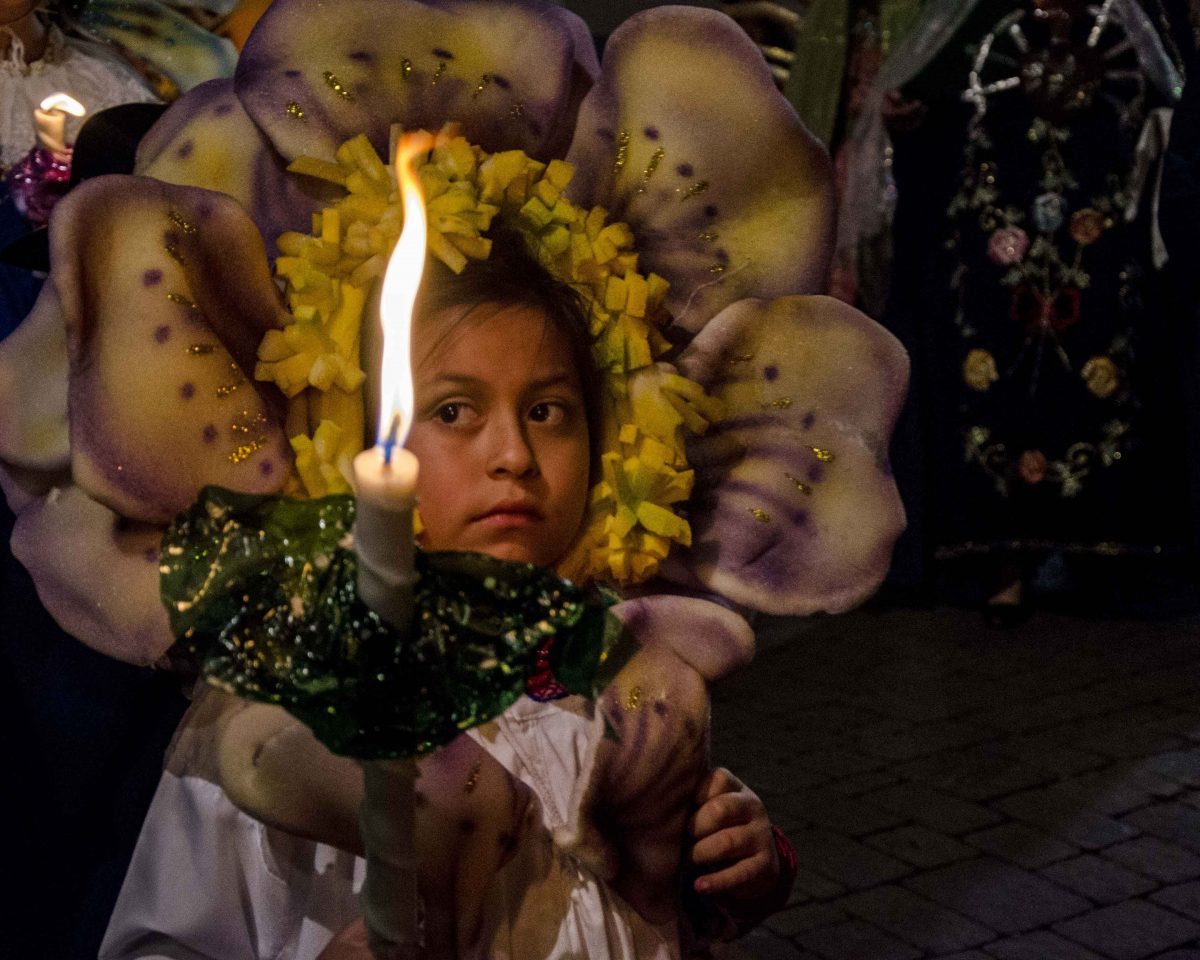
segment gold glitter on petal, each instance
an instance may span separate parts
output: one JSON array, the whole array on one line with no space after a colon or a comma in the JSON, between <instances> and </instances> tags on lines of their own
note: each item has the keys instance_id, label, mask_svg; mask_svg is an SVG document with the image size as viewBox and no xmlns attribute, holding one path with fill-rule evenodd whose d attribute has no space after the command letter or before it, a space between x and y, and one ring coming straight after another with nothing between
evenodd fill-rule
<instances>
[{"instance_id":1,"label":"gold glitter on petal","mask_svg":"<svg viewBox=\"0 0 1200 960\"><path fill-rule=\"evenodd\" d=\"M289 117L296 120L304 121L306 117L305 113L297 101L290 101L286 107L286 112Z\"/></svg>"},{"instance_id":2,"label":"gold glitter on petal","mask_svg":"<svg viewBox=\"0 0 1200 960\"><path fill-rule=\"evenodd\" d=\"M181 214L174 210L169 210L167 214L168 220L185 234L192 235L197 232L197 228Z\"/></svg>"},{"instance_id":3,"label":"gold glitter on petal","mask_svg":"<svg viewBox=\"0 0 1200 960\"><path fill-rule=\"evenodd\" d=\"M239 465L264 446L266 438L261 437L243 444L240 444L231 451L228 457L229 462L234 465Z\"/></svg>"},{"instance_id":4,"label":"gold glitter on petal","mask_svg":"<svg viewBox=\"0 0 1200 960\"><path fill-rule=\"evenodd\" d=\"M401 59L401 73L402 79L406 81L410 80L413 72L413 65L411 59L406 57Z\"/></svg>"},{"instance_id":5,"label":"gold glitter on petal","mask_svg":"<svg viewBox=\"0 0 1200 960\"><path fill-rule=\"evenodd\" d=\"M637 188L637 193L645 193L649 182L658 169L665 155L665 150L661 147L656 149L652 155L650 160L643 172L641 185Z\"/></svg>"},{"instance_id":6,"label":"gold glitter on petal","mask_svg":"<svg viewBox=\"0 0 1200 960\"><path fill-rule=\"evenodd\" d=\"M789 473L785 473L784 476L795 485L799 493L806 495L812 495L812 487Z\"/></svg>"},{"instance_id":7,"label":"gold glitter on petal","mask_svg":"<svg viewBox=\"0 0 1200 960\"><path fill-rule=\"evenodd\" d=\"M354 95L332 71L325 71L322 76L329 88L340 97L350 102L355 100Z\"/></svg>"},{"instance_id":8,"label":"gold glitter on petal","mask_svg":"<svg viewBox=\"0 0 1200 960\"><path fill-rule=\"evenodd\" d=\"M199 310L198 305L187 296L177 293L169 293L165 295L169 301L175 304L191 310Z\"/></svg>"},{"instance_id":9,"label":"gold glitter on petal","mask_svg":"<svg viewBox=\"0 0 1200 960\"><path fill-rule=\"evenodd\" d=\"M685 189L677 188L677 192L681 195L681 200L687 200L707 190L709 185L707 181L701 180L694 183Z\"/></svg>"},{"instance_id":10,"label":"gold glitter on petal","mask_svg":"<svg viewBox=\"0 0 1200 960\"><path fill-rule=\"evenodd\" d=\"M181 266L186 265L185 260L176 244L169 243L164 245L164 252L172 259Z\"/></svg>"},{"instance_id":11,"label":"gold glitter on petal","mask_svg":"<svg viewBox=\"0 0 1200 960\"><path fill-rule=\"evenodd\" d=\"M710 273L718 276L723 274L726 270L725 266L721 264L713 264L708 269Z\"/></svg>"},{"instance_id":12,"label":"gold glitter on petal","mask_svg":"<svg viewBox=\"0 0 1200 960\"><path fill-rule=\"evenodd\" d=\"M492 77L488 74L483 74L477 84L473 92L473 98L478 98L492 82Z\"/></svg>"},{"instance_id":13,"label":"gold glitter on petal","mask_svg":"<svg viewBox=\"0 0 1200 960\"><path fill-rule=\"evenodd\" d=\"M476 762L471 769L465 783L463 792L470 795L477 787L481 771L481 763Z\"/></svg>"},{"instance_id":14,"label":"gold glitter on petal","mask_svg":"<svg viewBox=\"0 0 1200 960\"><path fill-rule=\"evenodd\" d=\"M509 119L518 120L524 116L525 110L525 104L518 102L514 104L509 112Z\"/></svg>"},{"instance_id":15,"label":"gold glitter on petal","mask_svg":"<svg viewBox=\"0 0 1200 960\"><path fill-rule=\"evenodd\" d=\"M764 510L760 508L750 508L749 511L757 522L765 524L770 522L770 515Z\"/></svg>"},{"instance_id":16,"label":"gold glitter on petal","mask_svg":"<svg viewBox=\"0 0 1200 960\"><path fill-rule=\"evenodd\" d=\"M736 365L750 362L753 358L753 354L744 354L732 357L727 361L731 365Z\"/></svg>"},{"instance_id":17,"label":"gold glitter on petal","mask_svg":"<svg viewBox=\"0 0 1200 960\"><path fill-rule=\"evenodd\" d=\"M618 137L616 157L614 161L613 174L619 174L628 163L629 146L631 139L631 135L628 130L622 130Z\"/></svg>"},{"instance_id":18,"label":"gold glitter on petal","mask_svg":"<svg viewBox=\"0 0 1200 960\"><path fill-rule=\"evenodd\" d=\"M187 346L187 353L192 356L201 356L208 355L214 352L216 348L214 344L204 343L197 343Z\"/></svg>"},{"instance_id":19,"label":"gold glitter on petal","mask_svg":"<svg viewBox=\"0 0 1200 960\"><path fill-rule=\"evenodd\" d=\"M431 85L436 86L445 74L447 70L447 61L441 60L438 64L431 79Z\"/></svg>"},{"instance_id":20,"label":"gold glitter on petal","mask_svg":"<svg viewBox=\"0 0 1200 960\"><path fill-rule=\"evenodd\" d=\"M829 450L813 446L811 449L817 460L823 463L827 463L832 462L836 459L834 454Z\"/></svg>"},{"instance_id":21,"label":"gold glitter on petal","mask_svg":"<svg viewBox=\"0 0 1200 960\"><path fill-rule=\"evenodd\" d=\"M702 242L709 243L713 242L718 239L718 235L714 232L706 231L698 235L697 239Z\"/></svg>"},{"instance_id":22,"label":"gold glitter on petal","mask_svg":"<svg viewBox=\"0 0 1200 960\"><path fill-rule=\"evenodd\" d=\"M640 687L635 685L629 691L625 701L624 706L627 711L633 711L637 709L640 703L642 691Z\"/></svg>"},{"instance_id":23,"label":"gold glitter on petal","mask_svg":"<svg viewBox=\"0 0 1200 960\"><path fill-rule=\"evenodd\" d=\"M790 408L793 402L792 398L788 397L784 397L763 403L763 409L767 408L786 409Z\"/></svg>"}]
</instances>

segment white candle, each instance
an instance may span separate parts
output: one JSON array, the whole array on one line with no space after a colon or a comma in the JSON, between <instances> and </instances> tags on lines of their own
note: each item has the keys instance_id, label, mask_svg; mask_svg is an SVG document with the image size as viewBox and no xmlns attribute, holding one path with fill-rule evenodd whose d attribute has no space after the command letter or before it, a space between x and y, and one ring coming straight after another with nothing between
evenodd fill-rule
<instances>
[{"instance_id":1,"label":"white candle","mask_svg":"<svg viewBox=\"0 0 1200 960\"><path fill-rule=\"evenodd\" d=\"M357 501L357 515L354 527L354 544L358 559L358 588L361 599L388 622L401 629L407 629L411 611L413 580L413 511L418 470L417 459L412 453L401 448L394 449L389 463L384 461L384 447L376 446L358 454L353 461L354 483Z\"/></svg>"},{"instance_id":2,"label":"white candle","mask_svg":"<svg viewBox=\"0 0 1200 960\"><path fill-rule=\"evenodd\" d=\"M383 332L378 444L354 457L353 470L357 504L354 539L358 562L359 597L385 620L403 631L411 630L414 575L413 511L418 470L417 458L403 447L414 409L411 351L412 314L424 265L427 223L420 181L411 168L412 157L433 146L430 135L405 136L397 146L396 172L404 204L404 228L390 259L381 292L380 319ZM365 763L365 792L360 818L368 864L361 899L373 954L393 960L419 957L417 867L416 863L414 786L418 773L414 759Z\"/></svg>"},{"instance_id":3,"label":"white candle","mask_svg":"<svg viewBox=\"0 0 1200 960\"><path fill-rule=\"evenodd\" d=\"M86 114L85 108L75 99L64 93L56 93L44 99L34 111L34 117L39 146L60 156L69 152L71 145L66 140L66 121L68 115L78 118Z\"/></svg>"}]
</instances>

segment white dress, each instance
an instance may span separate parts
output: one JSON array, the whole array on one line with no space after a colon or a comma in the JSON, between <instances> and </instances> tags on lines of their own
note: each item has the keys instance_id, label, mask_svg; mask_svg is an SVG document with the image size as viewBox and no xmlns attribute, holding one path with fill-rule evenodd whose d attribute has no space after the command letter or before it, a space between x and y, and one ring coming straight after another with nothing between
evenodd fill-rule
<instances>
[{"instance_id":1,"label":"white dress","mask_svg":"<svg viewBox=\"0 0 1200 960\"><path fill-rule=\"evenodd\" d=\"M351 854L268 827L235 807L218 784L184 769L173 770L170 758L146 819L100 951L100 960L312 960L335 933L358 917L357 894L364 874L364 862ZM486 931L477 960L600 960L679 960L675 924L656 926L645 921L605 883L565 848L575 831L574 814L602 728L570 699L540 703L523 697L499 718L469 735L514 776L529 786L540 805L544 830L533 830L492 882L484 906Z\"/></svg>"}]
</instances>

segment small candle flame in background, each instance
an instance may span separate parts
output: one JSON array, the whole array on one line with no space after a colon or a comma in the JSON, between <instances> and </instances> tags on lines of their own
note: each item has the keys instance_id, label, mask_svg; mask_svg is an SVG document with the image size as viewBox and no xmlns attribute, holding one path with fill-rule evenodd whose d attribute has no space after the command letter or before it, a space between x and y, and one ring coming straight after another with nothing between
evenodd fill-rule
<instances>
[{"instance_id":1,"label":"small candle flame in background","mask_svg":"<svg viewBox=\"0 0 1200 960\"><path fill-rule=\"evenodd\" d=\"M426 249L427 218L422 187L412 162L415 157L428 151L434 144L433 135L422 131L403 135L397 143L395 169L404 209L403 229L390 258L381 289L380 315L383 337L378 444L383 450L385 464L390 462L393 448L403 445L413 420L414 401L414 384L411 361L411 341L414 306L423 271Z\"/></svg>"},{"instance_id":2,"label":"small candle flame in background","mask_svg":"<svg viewBox=\"0 0 1200 960\"><path fill-rule=\"evenodd\" d=\"M40 103L39 108L44 111L58 110L76 117L81 117L86 114L86 110L82 104L68 94L60 92L47 97Z\"/></svg>"}]
</instances>

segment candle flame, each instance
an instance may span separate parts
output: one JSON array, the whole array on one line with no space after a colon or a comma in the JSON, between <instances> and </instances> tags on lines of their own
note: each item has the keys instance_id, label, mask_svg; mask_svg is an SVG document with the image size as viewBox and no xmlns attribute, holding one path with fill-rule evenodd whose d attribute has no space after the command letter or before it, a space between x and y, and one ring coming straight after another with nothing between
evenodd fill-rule
<instances>
[{"instance_id":1,"label":"candle flame","mask_svg":"<svg viewBox=\"0 0 1200 960\"><path fill-rule=\"evenodd\" d=\"M401 136L396 148L395 171L403 203L404 219L403 228L389 261L382 285L380 311L383 339L378 444L383 448L385 462L389 462L393 448L404 443L411 425L415 402L411 357L412 314L423 270L426 250L427 217L420 180L412 165L413 158L428 151L434 144L432 135L422 131Z\"/></svg>"},{"instance_id":2,"label":"candle flame","mask_svg":"<svg viewBox=\"0 0 1200 960\"><path fill-rule=\"evenodd\" d=\"M58 110L76 117L83 117L86 113L86 109L81 103L66 93L60 92L46 97L40 104L39 108L44 111Z\"/></svg>"}]
</instances>

